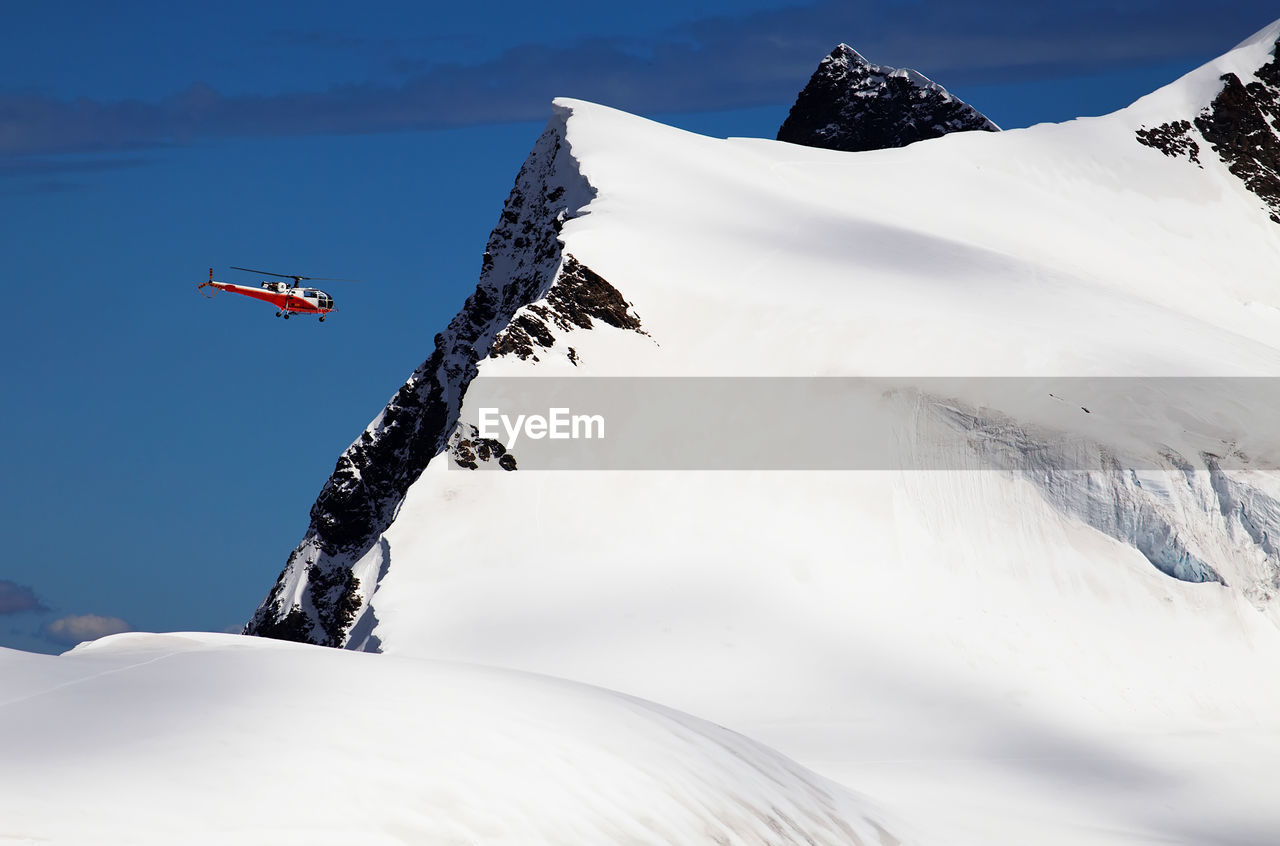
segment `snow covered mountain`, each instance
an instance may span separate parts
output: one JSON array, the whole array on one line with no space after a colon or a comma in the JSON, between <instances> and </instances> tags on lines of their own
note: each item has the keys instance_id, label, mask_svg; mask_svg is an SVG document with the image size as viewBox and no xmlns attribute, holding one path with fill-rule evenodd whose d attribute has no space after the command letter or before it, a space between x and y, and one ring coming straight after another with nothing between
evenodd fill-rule
<instances>
[{"instance_id":1,"label":"snow covered mountain","mask_svg":"<svg viewBox=\"0 0 1280 846\"><path fill-rule=\"evenodd\" d=\"M1269 384L1280 374L1280 238L1273 192L1278 138L1277 23L1213 62L1113 115L1015 131L954 133L901 148L849 153L760 140L703 138L588 103L562 99L516 180L486 253L479 285L423 364L343 456L312 510L312 525L246 631L414 658L446 658L546 673L640 695L737 729L880 801L943 843L1276 843L1280 821L1269 790L1280 745L1280 486ZM517 384L536 399L566 385L622 385L650 406L649 470L550 470L563 443L485 433L485 412ZM830 420L772 390L819 376L870 394L864 418ZM656 388L693 377L710 391L740 385L738 426L714 426ZM868 438L887 430L881 463L854 473L834 459L826 471L797 460ZM679 441L724 455L752 455L763 429L777 463L691 469L672 456Z\"/></svg>"},{"instance_id":2,"label":"snow covered mountain","mask_svg":"<svg viewBox=\"0 0 1280 846\"><path fill-rule=\"evenodd\" d=\"M777 135L779 141L852 152L894 148L960 131L998 131L998 127L982 114L915 70L873 65L843 42L824 58L795 103Z\"/></svg>"},{"instance_id":3,"label":"snow covered mountain","mask_svg":"<svg viewBox=\"0 0 1280 846\"><path fill-rule=\"evenodd\" d=\"M1225 65L1219 78L1219 89L1210 102L1191 117L1165 121L1156 127L1144 126L1137 131L1139 141L1174 157L1184 157L1195 164L1200 165L1201 143L1206 144L1235 177L1268 205L1273 222L1280 222L1280 57L1273 52L1269 61L1255 68Z\"/></svg>"}]
</instances>

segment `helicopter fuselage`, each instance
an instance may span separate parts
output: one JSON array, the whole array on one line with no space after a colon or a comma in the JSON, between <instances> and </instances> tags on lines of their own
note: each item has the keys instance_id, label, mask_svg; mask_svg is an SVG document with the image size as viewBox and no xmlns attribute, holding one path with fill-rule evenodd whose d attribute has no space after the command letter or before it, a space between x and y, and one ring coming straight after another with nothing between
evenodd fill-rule
<instances>
[{"instance_id":1,"label":"helicopter fuselage","mask_svg":"<svg viewBox=\"0 0 1280 846\"><path fill-rule=\"evenodd\" d=\"M205 284L219 290L231 292L267 302L276 306L280 315L287 317L292 314L316 314L322 317L335 309L333 299L328 293L316 288L290 285L284 282L262 282L259 288L211 280Z\"/></svg>"}]
</instances>

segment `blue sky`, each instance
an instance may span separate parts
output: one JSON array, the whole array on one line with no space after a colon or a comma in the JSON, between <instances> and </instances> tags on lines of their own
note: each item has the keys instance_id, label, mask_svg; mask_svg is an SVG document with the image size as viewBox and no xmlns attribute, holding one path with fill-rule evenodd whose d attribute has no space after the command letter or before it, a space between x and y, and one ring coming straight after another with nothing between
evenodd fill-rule
<instances>
[{"instance_id":1,"label":"blue sky","mask_svg":"<svg viewBox=\"0 0 1280 846\"><path fill-rule=\"evenodd\" d=\"M1200 4L1176 2L798 2L723 0L626 5L568 0L553 5L493 2L474 8L422 2L342 3L71 2L9 5L0 34L0 212L5 300L5 478L0 504L0 646L59 652L80 637L117 630L226 630L243 624L266 593L308 523L308 509L339 455L421 360L476 282L482 250L515 174L545 121L554 95L590 99L712 135L772 136L818 61L838 42L848 42L874 62L918 68L1007 128L1112 111L1225 51L1274 19L1272 4L1240 1L1206 12ZM325 323L275 320L269 306L224 295L209 303L194 292L212 265L219 279L236 278L227 265L368 280L360 285L331 284L341 310Z\"/></svg>"}]
</instances>

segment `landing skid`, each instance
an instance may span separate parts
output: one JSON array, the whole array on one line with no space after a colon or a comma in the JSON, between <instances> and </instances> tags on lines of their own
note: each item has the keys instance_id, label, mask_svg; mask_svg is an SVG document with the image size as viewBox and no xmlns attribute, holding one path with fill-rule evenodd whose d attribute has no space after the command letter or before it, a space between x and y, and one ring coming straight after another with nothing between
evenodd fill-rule
<instances>
[{"instance_id":1,"label":"landing skid","mask_svg":"<svg viewBox=\"0 0 1280 846\"><path fill-rule=\"evenodd\" d=\"M305 312L297 312L281 310L276 312L275 317L282 317L285 319L290 319L293 314L302 313ZM326 315L323 314L319 315L319 322L324 322Z\"/></svg>"}]
</instances>

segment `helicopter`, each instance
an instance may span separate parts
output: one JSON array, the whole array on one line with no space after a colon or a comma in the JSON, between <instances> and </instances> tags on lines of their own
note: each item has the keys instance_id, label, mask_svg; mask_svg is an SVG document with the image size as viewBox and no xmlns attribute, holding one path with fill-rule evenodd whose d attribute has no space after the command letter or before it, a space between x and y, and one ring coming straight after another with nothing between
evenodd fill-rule
<instances>
[{"instance_id":1,"label":"helicopter","mask_svg":"<svg viewBox=\"0 0 1280 846\"><path fill-rule=\"evenodd\" d=\"M336 310L333 298L327 293L316 288L304 286L303 282L326 281L360 282L353 279L318 278L297 275L288 275L233 266L229 269L293 280L293 284L267 280L262 282L258 288L214 280L212 267L209 272L209 281L200 284L197 289L210 299L220 290L238 294L270 303L277 307L276 316L288 319L295 314L318 314L320 323L324 321L327 314ZM207 294L204 289L212 287L214 291Z\"/></svg>"}]
</instances>

